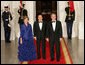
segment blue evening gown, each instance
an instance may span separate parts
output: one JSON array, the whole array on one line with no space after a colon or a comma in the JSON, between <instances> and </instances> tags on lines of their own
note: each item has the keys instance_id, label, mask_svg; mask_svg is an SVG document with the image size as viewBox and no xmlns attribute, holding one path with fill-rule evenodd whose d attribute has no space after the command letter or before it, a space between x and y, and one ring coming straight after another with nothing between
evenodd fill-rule
<instances>
[{"instance_id":1,"label":"blue evening gown","mask_svg":"<svg viewBox=\"0 0 85 65\"><path fill-rule=\"evenodd\" d=\"M29 61L37 59L36 58L36 53L35 46L33 38L32 29L30 24L28 22L28 26L27 26L24 24L22 24L20 28L20 33L19 44L18 51L19 49L18 56L19 60L22 61ZM23 43L21 45L20 42L20 38L22 38Z\"/></svg>"}]
</instances>

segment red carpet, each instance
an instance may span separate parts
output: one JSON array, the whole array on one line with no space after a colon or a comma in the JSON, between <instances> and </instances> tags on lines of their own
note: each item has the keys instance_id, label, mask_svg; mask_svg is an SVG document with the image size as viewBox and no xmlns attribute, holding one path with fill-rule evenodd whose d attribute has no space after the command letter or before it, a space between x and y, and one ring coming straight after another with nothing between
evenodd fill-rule
<instances>
[{"instance_id":1,"label":"red carpet","mask_svg":"<svg viewBox=\"0 0 85 65\"><path fill-rule=\"evenodd\" d=\"M64 38L63 38L63 42L62 43L64 43L64 46L65 46L66 50L65 52L63 51L63 46L61 45L61 42L60 43L61 58L60 58L60 61L58 63L56 59L56 53L55 53L55 60L54 61L50 61L51 57L50 57L50 48L49 48L49 42L46 42L46 60L43 59L42 58L38 60L29 61L28 64L67 64L67 63L72 64L72 60L68 51ZM36 50L37 50L36 40L33 41L35 42ZM42 56L42 47L41 47L41 56ZM65 54L67 52L67 55L68 57L67 58ZM55 45L54 45L54 51L57 52L55 51ZM21 64L25 64L22 61ZM66 58L65 57L66 57Z\"/></svg>"}]
</instances>

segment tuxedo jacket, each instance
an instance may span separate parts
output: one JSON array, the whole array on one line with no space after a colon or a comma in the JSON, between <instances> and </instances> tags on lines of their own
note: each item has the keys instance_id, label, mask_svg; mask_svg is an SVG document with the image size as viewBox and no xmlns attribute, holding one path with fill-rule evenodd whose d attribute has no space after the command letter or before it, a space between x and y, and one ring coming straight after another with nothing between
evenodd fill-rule
<instances>
[{"instance_id":1,"label":"tuxedo jacket","mask_svg":"<svg viewBox=\"0 0 85 65\"><path fill-rule=\"evenodd\" d=\"M56 24L55 31L53 31L52 21L50 21L50 23L49 21L47 25L46 38L52 39L50 40L62 38L62 26L60 21L56 21Z\"/></svg>"},{"instance_id":2,"label":"tuxedo jacket","mask_svg":"<svg viewBox=\"0 0 85 65\"><path fill-rule=\"evenodd\" d=\"M35 21L33 27L34 37L41 38L39 37L45 38L46 32L46 22L44 20L42 23L42 30L40 30L39 23L38 21Z\"/></svg>"}]
</instances>

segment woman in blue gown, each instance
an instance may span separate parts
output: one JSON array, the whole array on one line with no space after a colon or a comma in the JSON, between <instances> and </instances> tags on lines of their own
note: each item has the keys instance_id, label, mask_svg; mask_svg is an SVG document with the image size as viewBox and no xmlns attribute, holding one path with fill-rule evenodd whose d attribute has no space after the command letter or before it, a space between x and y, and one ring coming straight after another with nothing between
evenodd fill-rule
<instances>
[{"instance_id":1,"label":"woman in blue gown","mask_svg":"<svg viewBox=\"0 0 85 65\"><path fill-rule=\"evenodd\" d=\"M36 53L35 46L33 38L32 30L31 26L28 22L28 17L26 15L24 18L24 25L23 23L20 27L20 33L19 44L18 51L19 49L18 56L19 60L22 61L31 61L36 59Z\"/></svg>"}]
</instances>

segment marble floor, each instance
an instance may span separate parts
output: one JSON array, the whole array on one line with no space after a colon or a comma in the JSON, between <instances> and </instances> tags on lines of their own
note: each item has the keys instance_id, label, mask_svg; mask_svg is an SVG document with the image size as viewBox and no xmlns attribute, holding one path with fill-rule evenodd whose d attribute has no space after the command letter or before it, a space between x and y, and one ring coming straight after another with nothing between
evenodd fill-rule
<instances>
[{"instance_id":1,"label":"marble floor","mask_svg":"<svg viewBox=\"0 0 85 65\"><path fill-rule=\"evenodd\" d=\"M17 51L18 45L18 39L15 39L15 41L13 41L10 43L5 43L5 42L3 39L1 42L1 64L20 64L20 62L17 57L17 55L18 49ZM67 40L69 39L65 38L66 43L71 56L73 63L74 64L84 64L84 40L79 40L78 38L74 38L71 40Z\"/></svg>"},{"instance_id":2,"label":"marble floor","mask_svg":"<svg viewBox=\"0 0 85 65\"><path fill-rule=\"evenodd\" d=\"M77 38L73 38L72 40L68 40L66 37L65 40L66 43L70 54L73 62L73 64L84 64L84 40L81 40Z\"/></svg>"}]
</instances>

